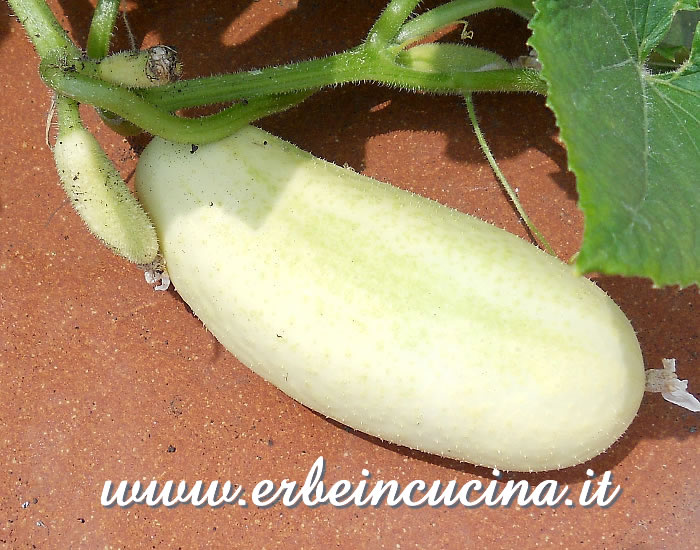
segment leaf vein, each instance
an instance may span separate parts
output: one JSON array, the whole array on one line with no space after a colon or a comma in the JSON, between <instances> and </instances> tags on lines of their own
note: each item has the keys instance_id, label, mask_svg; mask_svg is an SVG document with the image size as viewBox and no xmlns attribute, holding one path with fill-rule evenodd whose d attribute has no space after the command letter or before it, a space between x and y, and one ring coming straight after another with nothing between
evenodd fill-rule
<instances>
[{"instance_id":1,"label":"leaf vein","mask_svg":"<svg viewBox=\"0 0 700 550\"><path fill-rule=\"evenodd\" d=\"M615 19L612 15L602 3L601 0L595 0L595 2L602 11L611 22L615 30L616 30L629 59L634 59L634 57L630 51L624 39L625 34L615 21ZM636 28L632 24L632 31L635 37L635 42L639 43L637 37ZM628 16L629 18L629 11Z\"/></svg>"},{"instance_id":2,"label":"leaf vein","mask_svg":"<svg viewBox=\"0 0 700 550\"><path fill-rule=\"evenodd\" d=\"M627 58L626 60L616 63L610 65L602 66L594 70L593 72L598 72L617 69L632 64L636 65L635 61L631 58Z\"/></svg>"},{"instance_id":3,"label":"leaf vein","mask_svg":"<svg viewBox=\"0 0 700 550\"><path fill-rule=\"evenodd\" d=\"M661 91L652 86L650 88L654 91L656 96L667 106L669 111L676 120L680 129L680 131L687 135L689 143L691 143L696 152L700 153L700 146L694 136L690 132L685 121L681 120L677 111L672 108L672 107L686 114L700 125L700 120L692 113L676 102L667 96L661 93Z\"/></svg>"}]
</instances>

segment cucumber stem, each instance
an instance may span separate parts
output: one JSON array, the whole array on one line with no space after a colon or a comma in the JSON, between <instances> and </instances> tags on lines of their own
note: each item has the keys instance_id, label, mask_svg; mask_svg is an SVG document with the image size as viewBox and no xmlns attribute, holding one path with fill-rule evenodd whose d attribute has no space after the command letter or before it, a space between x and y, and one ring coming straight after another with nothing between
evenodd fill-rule
<instances>
[{"instance_id":1,"label":"cucumber stem","mask_svg":"<svg viewBox=\"0 0 700 550\"><path fill-rule=\"evenodd\" d=\"M270 94L276 94L353 82L372 81L411 90L419 90L445 94L462 93L466 90L473 91L509 91L546 93L546 85L537 72L529 69L508 69L484 71L440 72L427 73L399 65L392 59L377 54L364 45L329 57L251 71L193 79L156 87L138 92L142 98L164 110L171 111L181 108L193 107Z\"/></svg>"},{"instance_id":2,"label":"cucumber stem","mask_svg":"<svg viewBox=\"0 0 700 550\"><path fill-rule=\"evenodd\" d=\"M120 0L98 0L92 19L87 42L87 54L92 59L101 59L107 56L109 52L111 39L113 31L119 11L120 4Z\"/></svg>"},{"instance_id":3,"label":"cucumber stem","mask_svg":"<svg viewBox=\"0 0 700 550\"><path fill-rule=\"evenodd\" d=\"M243 126L259 118L290 108L308 97L313 92L309 91L273 96L265 96L245 102L237 103L215 114L198 118L185 118L176 116L158 109L143 99L133 91L82 74L67 72L49 62L42 62L40 70L43 79L52 88L61 94L80 102L93 105L116 114L154 135L160 136L172 141L201 144L216 141L231 134Z\"/></svg>"},{"instance_id":4,"label":"cucumber stem","mask_svg":"<svg viewBox=\"0 0 700 550\"><path fill-rule=\"evenodd\" d=\"M90 59L100 60L109 55L111 39L122 0L98 0L92 19L87 42L87 54ZM113 113L97 108L95 109L104 123L117 133L126 136L141 134L141 129L132 124Z\"/></svg>"},{"instance_id":5,"label":"cucumber stem","mask_svg":"<svg viewBox=\"0 0 700 550\"><path fill-rule=\"evenodd\" d=\"M56 109L58 121L58 130L57 139L60 139L75 128L82 127L82 123L77 102L65 97L59 96L56 100Z\"/></svg>"},{"instance_id":6,"label":"cucumber stem","mask_svg":"<svg viewBox=\"0 0 700 550\"><path fill-rule=\"evenodd\" d=\"M503 7L504 2L497 0L454 0L423 13L408 21L404 24L396 37L397 43L406 44L417 41L435 31L470 15L493 8Z\"/></svg>"},{"instance_id":7,"label":"cucumber stem","mask_svg":"<svg viewBox=\"0 0 700 550\"><path fill-rule=\"evenodd\" d=\"M372 27L369 32L365 43L367 47L376 51L385 50L394 40L401 27L418 4L420 0L391 0Z\"/></svg>"},{"instance_id":8,"label":"cucumber stem","mask_svg":"<svg viewBox=\"0 0 700 550\"><path fill-rule=\"evenodd\" d=\"M508 182L505 176L500 169L481 131L475 111L471 94L465 94L464 97L469 117L479 144L491 167L497 178L529 230L539 241L546 252L555 257L557 255L547 240L531 220L523 208L517 195Z\"/></svg>"},{"instance_id":9,"label":"cucumber stem","mask_svg":"<svg viewBox=\"0 0 700 550\"><path fill-rule=\"evenodd\" d=\"M76 57L80 55L78 48L73 44L64 28L59 24L50 8L44 0L8 0L10 6L21 23L41 58L45 58L50 52L70 57Z\"/></svg>"}]
</instances>

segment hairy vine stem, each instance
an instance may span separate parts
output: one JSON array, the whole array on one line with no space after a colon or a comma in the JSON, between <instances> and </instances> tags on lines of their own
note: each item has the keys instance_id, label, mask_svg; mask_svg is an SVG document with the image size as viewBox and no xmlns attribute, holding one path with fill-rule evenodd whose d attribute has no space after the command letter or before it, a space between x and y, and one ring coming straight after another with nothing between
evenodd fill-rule
<instances>
[{"instance_id":1,"label":"hairy vine stem","mask_svg":"<svg viewBox=\"0 0 700 550\"><path fill-rule=\"evenodd\" d=\"M99 0L90 29L87 58L72 44L43 0L10 0L10 4L25 25L42 59L41 72L44 81L56 91L82 103L88 103L116 115L145 130L171 140L202 143L215 140L233 132L244 124L290 106L324 86L363 81L372 81L405 89L445 94L486 91L546 92L546 85L535 70L520 68L500 68L492 70L460 70L458 66L445 70L421 70L400 64L398 55L409 41L445 24L456 17L503 5L515 9L523 0L455 0L405 22L417 5L417 0L391 0L361 45L341 53L317 59L251 71L186 80L144 89L130 89L128 81L121 85L109 84L97 78L96 62L108 55L112 29L119 10L119 0ZM171 114L179 108L236 102L217 114L195 120Z\"/></svg>"},{"instance_id":2,"label":"hairy vine stem","mask_svg":"<svg viewBox=\"0 0 700 550\"><path fill-rule=\"evenodd\" d=\"M480 146L498 180L503 188L528 229L542 245L545 251L556 258L556 254L551 246L544 236L531 220L523 208L517 195L505 177L492 154L487 142L481 131L476 114L471 94L465 94L465 102L469 117L471 123Z\"/></svg>"}]
</instances>

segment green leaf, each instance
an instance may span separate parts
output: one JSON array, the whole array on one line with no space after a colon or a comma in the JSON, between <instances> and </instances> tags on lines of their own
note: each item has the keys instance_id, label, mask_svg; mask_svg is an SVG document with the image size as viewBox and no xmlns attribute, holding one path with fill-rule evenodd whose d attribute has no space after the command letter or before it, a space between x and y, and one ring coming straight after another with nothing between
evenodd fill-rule
<instances>
[{"instance_id":1,"label":"green leaf","mask_svg":"<svg viewBox=\"0 0 700 550\"><path fill-rule=\"evenodd\" d=\"M686 286L700 281L700 25L696 31L689 59L676 72L653 74L646 67L647 58L668 32L677 9L697 9L697 5L675 0L537 0L531 42L542 64L542 75L548 84L548 104L554 112L568 151L570 169L576 174L581 208L585 217L584 241L576 261L579 271L649 277L659 286L675 284Z\"/></svg>"}]
</instances>

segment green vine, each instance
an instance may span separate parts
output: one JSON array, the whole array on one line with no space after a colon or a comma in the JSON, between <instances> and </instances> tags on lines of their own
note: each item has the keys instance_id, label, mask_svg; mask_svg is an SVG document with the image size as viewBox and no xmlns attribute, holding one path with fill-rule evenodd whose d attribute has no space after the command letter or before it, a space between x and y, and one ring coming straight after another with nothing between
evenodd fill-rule
<instances>
[{"instance_id":1,"label":"green vine","mask_svg":"<svg viewBox=\"0 0 700 550\"><path fill-rule=\"evenodd\" d=\"M430 48L418 47L413 54L409 46L441 28L460 22L463 17L497 7L510 9L526 17L533 13L530 0L454 0L414 17L419 0L391 0L369 31L365 40L354 48L327 57L250 71L177 81L155 86L129 66L130 56L119 58L120 70L105 74L105 60L117 61L116 56L109 56L110 44L120 5L120 0L99 0L93 15L85 54L74 45L43 0L9 0L10 5L24 26L40 57L40 74L45 83L58 94L60 105L91 104L111 128L127 135L143 131L177 142L202 144L224 138L250 122L296 105L321 88L340 84L369 81L413 91L461 95L485 91L546 93L547 87L537 71L511 64L494 54L459 44L432 44ZM228 105L215 114L192 118L175 113L180 109L214 104ZM516 198L514 202L533 232L545 242L520 209ZM146 52L135 52L136 58Z\"/></svg>"},{"instance_id":2,"label":"green vine","mask_svg":"<svg viewBox=\"0 0 700 550\"><path fill-rule=\"evenodd\" d=\"M47 84L56 91L82 103L87 103L116 114L142 129L175 141L211 141L225 135L227 123L230 134L244 124L288 106L322 87L353 82L370 81L407 89L447 94L482 91L525 92L546 93L546 86L536 71L515 67L490 70L419 70L399 64L398 55L410 41L448 24L451 20L484 10L502 6L513 8L514 2L499 2L479 0L457 0L406 21L418 2L414 0L392 0L375 23L363 44L344 52L318 59L252 71L187 80L128 92L128 82L121 86L107 85L96 79L96 64L108 53L112 28L118 12L118 0L101 0L97 5L91 26L86 58L73 46L45 3L38 0L10 0L11 6L25 24L42 60L41 74ZM248 101L247 105L228 107L218 114L200 119L188 119L170 114L178 109L214 104Z\"/></svg>"},{"instance_id":3,"label":"green vine","mask_svg":"<svg viewBox=\"0 0 700 550\"><path fill-rule=\"evenodd\" d=\"M479 125L474 106L471 94L465 96L465 101L470 121L474 129L475 134L480 145L494 173L517 211L532 234L539 240L546 252L556 257L556 253L543 235L537 228L526 213L517 195L505 177L492 154Z\"/></svg>"},{"instance_id":4,"label":"green vine","mask_svg":"<svg viewBox=\"0 0 700 550\"><path fill-rule=\"evenodd\" d=\"M90 59L100 59L106 57L109 53L110 45L112 34L119 12L120 0L98 0L92 19L87 42L87 54Z\"/></svg>"}]
</instances>

